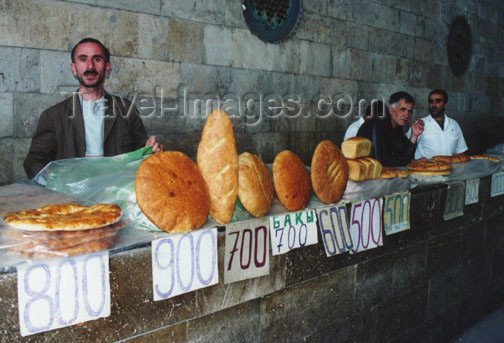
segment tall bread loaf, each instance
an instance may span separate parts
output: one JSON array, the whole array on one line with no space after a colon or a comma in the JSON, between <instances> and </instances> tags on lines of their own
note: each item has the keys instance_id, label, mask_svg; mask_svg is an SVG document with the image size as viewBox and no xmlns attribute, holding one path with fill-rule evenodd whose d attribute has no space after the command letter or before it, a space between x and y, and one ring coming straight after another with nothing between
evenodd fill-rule
<instances>
[{"instance_id":1,"label":"tall bread loaf","mask_svg":"<svg viewBox=\"0 0 504 343\"><path fill-rule=\"evenodd\" d=\"M203 130L197 153L197 163L202 175L208 186L210 198L210 215L219 223L224 224L229 222L233 214L235 204L238 190L238 157L232 124L226 113L221 110L214 110L208 117Z\"/></svg>"},{"instance_id":2,"label":"tall bread loaf","mask_svg":"<svg viewBox=\"0 0 504 343\"><path fill-rule=\"evenodd\" d=\"M365 157L362 159L364 159L371 162L373 165L371 176L370 178L372 179L376 179L380 177L382 169L382 164L377 160L373 158L369 157Z\"/></svg>"},{"instance_id":3,"label":"tall bread loaf","mask_svg":"<svg viewBox=\"0 0 504 343\"><path fill-rule=\"evenodd\" d=\"M366 165L362 163L357 159L347 159L347 163L349 168L349 179L356 182L365 180L366 179L366 175L367 169Z\"/></svg>"},{"instance_id":4,"label":"tall bread loaf","mask_svg":"<svg viewBox=\"0 0 504 343\"><path fill-rule=\"evenodd\" d=\"M279 153L275 158L273 165L273 179L275 191L280 201L288 210L293 211L300 210L305 208L310 198L310 194L311 190L310 185L310 178L306 167L301 159L291 151L286 150Z\"/></svg>"},{"instance_id":5,"label":"tall bread loaf","mask_svg":"<svg viewBox=\"0 0 504 343\"><path fill-rule=\"evenodd\" d=\"M355 159L361 157L365 157L369 155L372 147L372 142L366 138L357 136L348 139L341 143L341 148L344 156L348 159Z\"/></svg>"},{"instance_id":6,"label":"tall bread loaf","mask_svg":"<svg viewBox=\"0 0 504 343\"><path fill-rule=\"evenodd\" d=\"M239 155L238 161L239 165L239 173L238 196L245 209L252 215L257 218L262 217L268 212L271 207L274 193L274 188L271 176L267 167L259 157L250 153L246 152Z\"/></svg>"},{"instance_id":7,"label":"tall bread loaf","mask_svg":"<svg viewBox=\"0 0 504 343\"><path fill-rule=\"evenodd\" d=\"M345 190L349 174L348 165L345 158L339 148L329 140L323 140L317 146L312 157L311 170L311 179L314 192L321 201L326 204L334 203L340 200Z\"/></svg>"},{"instance_id":8,"label":"tall bread loaf","mask_svg":"<svg viewBox=\"0 0 504 343\"><path fill-rule=\"evenodd\" d=\"M357 160L359 161L365 165L365 171L366 169L365 178L367 180L369 180L373 178L375 166L372 161L365 159L367 158L361 158Z\"/></svg>"},{"instance_id":9,"label":"tall bread loaf","mask_svg":"<svg viewBox=\"0 0 504 343\"><path fill-rule=\"evenodd\" d=\"M138 205L147 217L159 228L168 232L182 232L196 229L203 225L207 220L210 206L207 186L199 170L194 162L182 152L168 151L167 152L157 153L145 159L139 166L136 177L135 190Z\"/></svg>"}]
</instances>

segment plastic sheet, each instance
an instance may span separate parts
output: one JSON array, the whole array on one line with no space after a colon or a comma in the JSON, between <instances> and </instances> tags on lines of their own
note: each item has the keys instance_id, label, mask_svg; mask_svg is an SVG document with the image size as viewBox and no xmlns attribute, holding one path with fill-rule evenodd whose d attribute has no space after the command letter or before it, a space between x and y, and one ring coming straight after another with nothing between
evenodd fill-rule
<instances>
[{"instance_id":1,"label":"plastic sheet","mask_svg":"<svg viewBox=\"0 0 504 343\"><path fill-rule=\"evenodd\" d=\"M150 149L143 148L134 152L111 157L95 158L77 158L53 161L46 166L33 180L49 189L66 194L70 194L78 198L95 203L106 203L120 206L124 215L132 224L135 228L157 232L161 231L144 215L136 201L135 186L136 173L145 153L150 153Z\"/></svg>"},{"instance_id":2,"label":"plastic sheet","mask_svg":"<svg viewBox=\"0 0 504 343\"><path fill-rule=\"evenodd\" d=\"M22 210L36 208L51 204L73 203L84 205L91 205L91 203L81 201L73 196L56 192L42 188L34 183L16 183L0 188L0 272L8 271L17 264L36 258L64 257L81 253L87 249L106 250L99 247L113 245L107 250L114 252L128 249L150 242L154 236L147 232L133 229L128 219L122 219L117 223L105 228L90 230L86 233L78 232L59 233L35 232L23 231L10 227L4 222L3 218L7 213Z\"/></svg>"}]
</instances>

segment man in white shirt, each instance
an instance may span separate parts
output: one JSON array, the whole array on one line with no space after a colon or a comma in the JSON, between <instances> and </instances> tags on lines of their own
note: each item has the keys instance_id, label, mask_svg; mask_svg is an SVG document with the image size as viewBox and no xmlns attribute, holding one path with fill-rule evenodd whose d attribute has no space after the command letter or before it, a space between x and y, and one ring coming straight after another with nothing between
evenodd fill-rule
<instances>
[{"instance_id":1,"label":"man in white shirt","mask_svg":"<svg viewBox=\"0 0 504 343\"><path fill-rule=\"evenodd\" d=\"M415 159L419 159L423 157L429 159L434 156L445 155L452 155L456 153L463 153L468 149L461 129L456 121L448 117L445 113L448 103L448 95L444 90L436 89L430 92L428 99L430 115L424 118L424 130L422 135L418 137L415 155ZM409 136L411 131L409 130L407 135Z\"/></svg>"}]
</instances>

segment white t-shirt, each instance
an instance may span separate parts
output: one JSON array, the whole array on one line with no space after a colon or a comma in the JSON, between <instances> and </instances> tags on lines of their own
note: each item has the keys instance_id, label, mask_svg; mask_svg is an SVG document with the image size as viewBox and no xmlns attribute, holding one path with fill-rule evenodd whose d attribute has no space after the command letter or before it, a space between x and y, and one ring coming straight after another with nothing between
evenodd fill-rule
<instances>
[{"instance_id":1,"label":"white t-shirt","mask_svg":"<svg viewBox=\"0 0 504 343\"><path fill-rule=\"evenodd\" d=\"M104 142L104 130L105 100L103 96L96 101L86 101L81 98L81 104L83 112L84 126L85 130L86 150L85 157L102 157L104 154L103 148Z\"/></svg>"},{"instance_id":2,"label":"white t-shirt","mask_svg":"<svg viewBox=\"0 0 504 343\"><path fill-rule=\"evenodd\" d=\"M344 140L347 140L348 138L355 137L360 127L364 122L364 120L361 116L357 121L353 122L347 129L344 136Z\"/></svg>"},{"instance_id":3,"label":"white t-shirt","mask_svg":"<svg viewBox=\"0 0 504 343\"><path fill-rule=\"evenodd\" d=\"M415 159L418 159L422 157L429 159L434 156L445 155L452 155L456 153L462 153L468 149L461 129L457 122L445 115L444 126L443 130L432 116L430 115L422 119L424 122L424 130L417 140L417 145L415 153ZM411 128L407 131L407 136L410 137L411 133Z\"/></svg>"}]
</instances>

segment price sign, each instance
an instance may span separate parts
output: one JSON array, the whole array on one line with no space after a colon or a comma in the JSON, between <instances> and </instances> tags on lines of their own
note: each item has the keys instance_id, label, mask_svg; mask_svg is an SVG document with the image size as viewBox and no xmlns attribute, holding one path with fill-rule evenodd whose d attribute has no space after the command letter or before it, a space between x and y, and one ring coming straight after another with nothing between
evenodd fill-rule
<instances>
[{"instance_id":1,"label":"price sign","mask_svg":"<svg viewBox=\"0 0 504 343\"><path fill-rule=\"evenodd\" d=\"M504 172L500 172L492 175L491 190L491 197L495 197L504 194Z\"/></svg>"},{"instance_id":2,"label":"price sign","mask_svg":"<svg viewBox=\"0 0 504 343\"><path fill-rule=\"evenodd\" d=\"M338 206L334 206L318 209L317 210L318 221L327 257L333 256L350 250L353 246L349 230L348 223L347 213L345 205L340 205Z\"/></svg>"},{"instance_id":3,"label":"price sign","mask_svg":"<svg viewBox=\"0 0 504 343\"><path fill-rule=\"evenodd\" d=\"M383 224L386 236L395 233L410 229L409 212L410 214L410 200L411 196L409 192L404 192L402 193L398 193L386 196L384 199L384 203Z\"/></svg>"},{"instance_id":4,"label":"price sign","mask_svg":"<svg viewBox=\"0 0 504 343\"><path fill-rule=\"evenodd\" d=\"M378 198L374 199L370 199L352 204L350 233L353 244L353 248L350 253L356 253L383 245L382 230L382 216L383 198Z\"/></svg>"},{"instance_id":5,"label":"price sign","mask_svg":"<svg viewBox=\"0 0 504 343\"><path fill-rule=\"evenodd\" d=\"M224 283L230 283L251 278L253 278L269 274L269 240L268 233L269 229L268 220L264 219L263 220L250 222L241 224L230 225L226 227L225 255L224 274Z\"/></svg>"},{"instance_id":6,"label":"price sign","mask_svg":"<svg viewBox=\"0 0 504 343\"><path fill-rule=\"evenodd\" d=\"M465 189L465 205L469 205L471 204L478 203L479 199L479 179L473 179L471 180L466 180Z\"/></svg>"},{"instance_id":7,"label":"price sign","mask_svg":"<svg viewBox=\"0 0 504 343\"><path fill-rule=\"evenodd\" d=\"M448 183L447 194L445 204L445 208L443 217L445 221L458 217L463 215L463 211L465 195L465 182L459 180L459 182Z\"/></svg>"},{"instance_id":8,"label":"price sign","mask_svg":"<svg viewBox=\"0 0 504 343\"><path fill-rule=\"evenodd\" d=\"M69 326L110 315L109 255L107 251L98 253L67 258L38 261L32 264L23 264L17 267L18 279L17 284L20 327L21 335L24 336Z\"/></svg>"},{"instance_id":9,"label":"price sign","mask_svg":"<svg viewBox=\"0 0 504 343\"><path fill-rule=\"evenodd\" d=\"M275 255L283 254L293 249L309 245L318 243L317 234L317 230L315 218L315 211L311 209L298 212L290 213L280 216L276 216L270 217L270 233L272 249L272 254Z\"/></svg>"},{"instance_id":10,"label":"price sign","mask_svg":"<svg viewBox=\"0 0 504 343\"><path fill-rule=\"evenodd\" d=\"M171 235L167 237L152 241L153 292L155 301L166 299L201 288L216 284L218 280L217 255L217 231L214 227L213 229L201 230L191 232L184 234Z\"/></svg>"}]
</instances>

